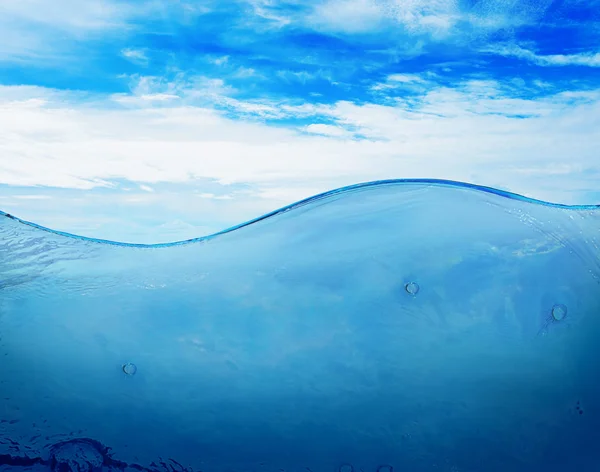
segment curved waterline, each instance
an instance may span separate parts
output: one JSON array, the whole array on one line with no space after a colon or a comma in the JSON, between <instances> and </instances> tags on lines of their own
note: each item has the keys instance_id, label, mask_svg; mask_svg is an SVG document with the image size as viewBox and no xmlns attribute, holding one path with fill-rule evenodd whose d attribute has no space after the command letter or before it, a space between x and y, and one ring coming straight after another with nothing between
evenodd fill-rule
<instances>
[{"instance_id":1,"label":"curved waterline","mask_svg":"<svg viewBox=\"0 0 600 472\"><path fill-rule=\"evenodd\" d=\"M600 328L600 207L552 204L493 189L449 181L395 180L355 185L317 195L216 234L180 243L141 245L96 240L53 231L11 216L0 220L0 465L9 472L77 470L87 472L208 472L237 471L388 472L395 470L430 472L433 464L446 464L445 470L529 472L533 470L600 470L594 435L600 421L597 342ZM134 249L177 246L171 249L139 250ZM207 244L191 244L220 236Z\"/></svg>"},{"instance_id":2,"label":"curved waterline","mask_svg":"<svg viewBox=\"0 0 600 472\"><path fill-rule=\"evenodd\" d=\"M437 179L388 179L361 183L342 187L318 194L296 202L240 224L233 226L209 235L174 242L150 244L128 243L82 236L51 229L19 218L0 210L0 216L4 216L37 229L58 235L90 242L128 247L147 248L154 248L169 247L206 241L222 235L226 234L311 203L341 194L376 186L423 184L434 186L443 186L459 188L477 191L495 195L512 200L557 208L572 210L600 210L600 204L580 205L570 205L548 202L528 197L518 194L490 187L463 182Z\"/></svg>"}]
</instances>

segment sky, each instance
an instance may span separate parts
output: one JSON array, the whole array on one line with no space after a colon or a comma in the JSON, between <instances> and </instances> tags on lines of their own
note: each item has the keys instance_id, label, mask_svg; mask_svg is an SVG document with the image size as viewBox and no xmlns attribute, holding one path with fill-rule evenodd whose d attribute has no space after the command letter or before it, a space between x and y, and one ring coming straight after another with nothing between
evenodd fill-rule
<instances>
[{"instance_id":1,"label":"sky","mask_svg":"<svg viewBox=\"0 0 600 472\"><path fill-rule=\"evenodd\" d=\"M600 0L531 1L389 0L135 0L2 0L0 10L0 210L54 229L86 236L136 243L168 242L206 235L248 220L317 193L360 182L398 178L448 179L490 186L557 203L576 204L600 203Z\"/></svg>"}]
</instances>

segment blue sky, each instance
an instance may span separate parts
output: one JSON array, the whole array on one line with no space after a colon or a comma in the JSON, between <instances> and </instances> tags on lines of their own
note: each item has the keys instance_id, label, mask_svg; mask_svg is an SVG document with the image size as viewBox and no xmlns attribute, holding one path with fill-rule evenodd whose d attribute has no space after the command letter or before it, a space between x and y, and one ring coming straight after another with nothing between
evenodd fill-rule
<instances>
[{"instance_id":1,"label":"blue sky","mask_svg":"<svg viewBox=\"0 0 600 472\"><path fill-rule=\"evenodd\" d=\"M491 186L561 203L600 203L600 1L296 0L183 1L9 0L0 4L0 209L47 226L84 235L133 242L161 242L203 235L236 224L310 195L344 185L387 178L444 178Z\"/></svg>"}]
</instances>

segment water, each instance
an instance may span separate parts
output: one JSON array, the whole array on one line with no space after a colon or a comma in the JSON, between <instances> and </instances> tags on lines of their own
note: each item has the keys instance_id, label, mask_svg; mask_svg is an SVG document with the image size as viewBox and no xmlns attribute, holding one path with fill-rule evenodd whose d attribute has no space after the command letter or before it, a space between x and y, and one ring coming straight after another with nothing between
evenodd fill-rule
<instances>
[{"instance_id":1,"label":"water","mask_svg":"<svg viewBox=\"0 0 600 472\"><path fill-rule=\"evenodd\" d=\"M464 472L599 471L597 443L600 420L600 248L600 208L552 205L489 189L441 181L388 181L342 189L318 196L220 234L188 242L151 246L111 243L56 233L0 213L0 471L157 471Z\"/></svg>"}]
</instances>

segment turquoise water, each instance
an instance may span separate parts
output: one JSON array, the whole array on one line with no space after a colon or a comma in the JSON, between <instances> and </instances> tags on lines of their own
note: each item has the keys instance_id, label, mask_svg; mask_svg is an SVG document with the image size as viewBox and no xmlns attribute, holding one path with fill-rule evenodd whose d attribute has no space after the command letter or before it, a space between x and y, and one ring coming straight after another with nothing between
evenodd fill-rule
<instances>
[{"instance_id":1,"label":"turquoise water","mask_svg":"<svg viewBox=\"0 0 600 472\"><path fill-rule=\"evenodd\" d=\"M600 471L599 436L600 408L600 207L553 205L490 189L450 181L380 181L328 192L210 237L172 244L135 245L101 241L55 232L0 213L0 470L75 471L135 470L367 472Z\"/></svg>"}]
</instances>

